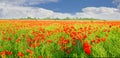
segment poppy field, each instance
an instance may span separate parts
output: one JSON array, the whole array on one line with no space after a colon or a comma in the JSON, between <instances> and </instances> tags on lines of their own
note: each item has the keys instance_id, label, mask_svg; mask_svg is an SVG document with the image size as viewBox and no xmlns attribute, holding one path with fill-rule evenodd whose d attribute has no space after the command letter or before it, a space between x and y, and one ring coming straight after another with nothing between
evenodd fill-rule
<instances>
[{"instance_id":1,"label":"poppy field","mask_svg":"<svg viewBox=\"0 0 120 58\"><path fill-rule=\"evenodd\" d=\"M80 58L99 57L120 57L120 21L90 21L64 20L0 20L0 58Z\"/></svg>"}]
</instances>

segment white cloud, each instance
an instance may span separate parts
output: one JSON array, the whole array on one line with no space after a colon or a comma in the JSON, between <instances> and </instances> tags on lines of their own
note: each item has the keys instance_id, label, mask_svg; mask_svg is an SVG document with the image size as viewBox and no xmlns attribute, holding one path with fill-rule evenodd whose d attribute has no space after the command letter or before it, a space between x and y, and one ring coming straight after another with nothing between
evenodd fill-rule
<instances>
[{"instance_id":1,"label":"white cloud","mask_svg":"<svg viewBox=\"0 0 120 58\"><path fill-rule=\"evenodd\" d=\"M47 17L54 18L59 18L72 17L72 15L71 14L63 13L56 12L42 8L28 7L19 6L5 5L0 5L0 17L3 18L16 18L29 17L38 17L43 18Z\"/></svg>"},{"instance_id":2,"label":"white cloud","mask_svg":"<svg viewBox=\"0 0 120 58\"><path fill-rule=\"evenodd\" d=\"M19 0L19 4L17 0L0 0L0 18L16 18L31 17L44 18L48 17L53 18L64 18L68 17L73 18L79 17L86 18L91 18L106 19L120 19L120 7L119 9L120 1L118 0L114 0L114 3L117 3L118 7L118 8L102 7L87 7L82 9L82 12L78 12L73 15L74 14L67 13L53 12L55 11L44 9L45 8L30 7L31 4L32 5L38 4L41 3L52 2L56 2L59 0ZM30 6L24 6L22 5L26 5L25 4ZM35 3L30 3L33 2Z\"/></svg>"},{"instance_id":3,"label":"white cloud","mask_svg":"<svg viewBox=\"0 0 120 58\"><path fill-rule=\"evenodd\" d=\"M83 17L86 18L84 17L93 18L106 19L120 19L120 13L119 9L115 8L101 7L87 7L81 10L84 12L80 12L76 13L76 17Z\"/></svg>"}]
</instances>

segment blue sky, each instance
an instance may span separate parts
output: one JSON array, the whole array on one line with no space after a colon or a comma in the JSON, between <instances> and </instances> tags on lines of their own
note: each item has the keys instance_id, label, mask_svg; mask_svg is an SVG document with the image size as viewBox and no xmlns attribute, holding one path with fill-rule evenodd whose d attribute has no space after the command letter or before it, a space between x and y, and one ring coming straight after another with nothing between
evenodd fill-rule
<instances>
[{"instance_id":1,"label":"blue sky","mask_svg":"<svg viewBox=\"0 0 120 58\"><path fill-rule=\"evenodd\" d=\"M116 5L111 2L114 0L61 0L55 3L50 3L42 4L34 5L34 7L41 7L47 9L52 10L56 12L70 13L73 13L80 12L83 8L88 7L114 7L115 9Z\"/></svg>"},{"instance_id":2,"label":"blue sky","mask_svg":"<svg viewBox=\"0 0 120 58\"><path fill-rule=\"evenodd\" d=\"M120 21L120 0L0 0L0 18L23 18L30 17L35 18L33 17L38 18L47 18L45 17L54 18L60 18L62 19L67 17L72 18L89 18L104 19L108 20L109 19L119 19Z\"/></svg>"}]
</instances>

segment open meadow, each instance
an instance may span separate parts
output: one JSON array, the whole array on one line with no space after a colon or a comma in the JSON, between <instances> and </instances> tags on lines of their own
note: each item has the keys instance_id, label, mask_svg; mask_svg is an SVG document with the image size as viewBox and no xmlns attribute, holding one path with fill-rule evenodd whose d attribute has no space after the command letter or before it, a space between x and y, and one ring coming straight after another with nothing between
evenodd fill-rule
<instances>
[{"instance_id":1,"label":"open meadow","mask_svg":"<svg viewBox=\"0 0 120 58\"><path fill-rule=\"evenodd\" d=\"M83 20L0 20L0 58L81 58L100 57L120 57L120 21L108 21L92 20L84 21L86 20L81 21Z\"/></svg>"}]
</instances>

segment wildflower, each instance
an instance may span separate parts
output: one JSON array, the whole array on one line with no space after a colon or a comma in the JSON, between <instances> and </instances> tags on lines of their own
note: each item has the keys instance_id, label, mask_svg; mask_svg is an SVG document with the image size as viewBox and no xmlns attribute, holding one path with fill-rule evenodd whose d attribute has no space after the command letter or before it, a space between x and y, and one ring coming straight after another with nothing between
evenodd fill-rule
<instances>
[{"instance_id":1,"label":"wildflower","mask_svg":"<svg viewBox=\"0 0 120 58\"><path fill-rule=\"evenodd\" d=\"M96 43L100 43L100 39L96 39Z\"/></svg>"},{"instance_id":2,"label":"wildflower","mask_svg":"<svg viewBox=\"0 0 120 58\"><path fill-rule=\"evenodd\" d=\"M92 46L93 44L94 46L95 40L90 41L92 42Z\"/></svg>"},{"instance_id":3,"label":"wildflower","mask_svg":"<svg viewBox=\"0 0 120 58\"><path fill-rule=\"evenodd\" d=\"M76 42L74 41L72 41L72 43L75 47L76 46Z\"/></svg>"},{"instance_id":4,"label":"wildflower","mask_svg":"<svg viewBox=\"0 0 120 58\"><path fill-rule=\"evenodd\" d=\"M104 38L100 39L104 42L107 40Z\"/></svg>"},{"instance_id":5,"label":"wildflower","mask_svg":"<svg viewBox=\"0 0 120 58\"><path fill-rule=\"evenodd\" d=\"M40 58L44 58L41 56L37 57Z\"/></svg>"},{"instance_id":6,"label":"wildflower","mask_svg":"<svg viewBox=\"0 0 120 58\"><path fill-rule=\"evenodd\" d=\"M9 37L8 40L9 41L12 39Z\"/></svg>"},{"instance_id":7,"label":"wildflower","mask_svg":"<svg viewBox=\"0 0 120 58\"><path fill-rule=\"evenodd\" d=\"M18 56L21 57L25 56L24 55L22 52L18 52Z\"/></svg>"},{"instance_id":8,"label":"wildflower","mask_svg":"<svg viewBox=\"0 0 120 58\"><path fill-rule=\"evenodd\" d=\"M6 52L5 54L5 51L4 51L0 53L2 56L5 56Z\"/></svg>"},{"instance_id":9,"label":"wildflower","mask_svg":"<svg viewBox=\"0 0 120 58\"><path fill-rule=\"evenodd\" d=\"M47 40L47 43L52 43L52 40Z\"/></svg>"},{"instance_id":10,"label":"wildflower","mask_svg":"<svg viewBox=\"0 0 120 58\"><path fill-rule=\"evenodd\" d=\"M83 45L84 50L87 55L90 55L91 53L91 47L88 42L85 42Z\"/></svg>"},{"instance_id":11,"label":"wildflower","mask_svg":"<svg viewBox=\"0 0 120 58\"><path fill-rule=\"evenodd\" d=\"M106 37L108 37L108 34L106 34Z\"/></svg>"},{"instance_id":12,"label":"wildflower","mask_svg":"<svg viewBox=\"0 0 120 58\"><path fill-rule=\"evenodd\" d=\"M27 48L26 52L32 54L34 53L32 50L28 49Z\"/></svg>"},{"instance_id":13,"label":"wildflower","mask_svg":"<svg viewBox=\"0 0 120 58\"><path fill-rule=\"evenodd\" d=\"M20 39L17 39L16 41L17 43L20 42Z\"/></svg>"},{"instance_id":14,"label":"wildflower","mask_svg":"<svg viewBox=\"0 0 120 58\"><path fill-rule=\"evenodd\" d=\"M8 51L5 51L5 54L10 55L12 55L12 52Z\"/></svg>"},{"instance_id":15,"label":"wildflower","mask_svg":"<svg viewBox=\"0 0 120 58\"><path fill-rule=\"evenodd\" d=\"M108 29L108 32L110 32L110 29Z\"/></svg>"},{"instance_id":16,"label":"wildflower","mask_svg":"<svg viewBox=\"0 0 120 58\"><path fill-rule=\"evenodd\" d=\"M87 37L87 35L85 34L83 36L85 40Z\"/></svg>"},{"instance_id":17,"label":"wildflower","mask_svg":"<svg viewBox=\"0 0 120 58\"><path fill-rule=\"evenodd\" d=\"M92 34L89 30L88 33L88 34Z\"/></svg>"},{"instance_id":18,"label":"wildflower","mask_svg":"<svg viewBox=\"0 0 120 58\"><path fill-rule=\"evenodd\" d=\"M69 50L66 50L67 55L68 54L72 51L68 49Z\"/></svg>"},{"instance_id":19,"label":"wildflower","mask_svg":"<svg viewBox=\"0 0 120 58\"><path fill-rule=\"evenodd\" d=\"M77 32L75 31L72 32L73 35L77 35Z\"/></svg>"},{"instance_id":20,"label":"wildflower","mask_svg":"<svg viewBox=\"0 0 120 58\"><path fill-rule=\"evenodd\" d=\"M61 46L61 50L63 51L67 49L66 48L65 46Z\"/></svg>"},{"instance_id":21,"label":"wildflower","mask_svg":"<svg viewBox=\"0 0 120 58\"><path fill-rule=\"evenodd\" d=\"M5 51L4 51L0 53L2 58L5 58Z\"/></svg>"}]
</instances>

